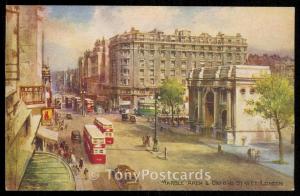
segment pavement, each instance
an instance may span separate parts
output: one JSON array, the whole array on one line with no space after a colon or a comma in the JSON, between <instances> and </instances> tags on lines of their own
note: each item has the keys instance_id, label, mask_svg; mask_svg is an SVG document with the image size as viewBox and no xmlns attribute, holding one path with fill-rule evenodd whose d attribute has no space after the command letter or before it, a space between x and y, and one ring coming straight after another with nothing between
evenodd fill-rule
<instances>
[{"instance_id":1,"label":"pavement","mask_svg":"<svg viewBox=\"0 0 300 196\"><path fill-rule=\"evenodd\" d=\"M284 160L288 163L286 164L276 164L271 161L278 160L279 155L278 150L278 143L263 143L251 144L247 146L241 146L221 143L223 152L232 154L238 157L243 159L248 160L247 151L250 147L261 151L261 157L259 161L256 161L256 163L267 167L275 170L286 175L293 177L294 175L294 146L285 143L284 148L286 148L284 156ZM172 128L167 125L161 125L172 132L185 135L188 134L196 134L193 132L191 133L187 126L181 126ZM221 141L210 138L203 138L199 137L199 142L213 148L217 149L220 142Z\"/></svg>"}]
</instances>

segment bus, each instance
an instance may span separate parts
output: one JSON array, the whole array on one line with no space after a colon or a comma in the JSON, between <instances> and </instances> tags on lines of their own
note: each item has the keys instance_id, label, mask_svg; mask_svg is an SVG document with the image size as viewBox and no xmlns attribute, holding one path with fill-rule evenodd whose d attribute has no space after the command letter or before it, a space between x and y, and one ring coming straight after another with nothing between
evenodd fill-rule
<instances>
[{"instance_id":1,"label":"bus","mask_svg":"<svg viewBox=\"0 0 300 196\"><path fill-rule=\"evenodd\" d=\"M85 125L84 127L83 136L85 149L91 163L98 164L105 164L106 162L106 156L105 141L105 137L102 132L101 133L95 125Z\"/></svg>"},{"instance_id":2,"label":"bus","mask_svg":"<svg viewBox=\"0 0 300 196\"><path fill-rule=\"evenodd\" d=\"M85 105L87 113L88 112L93 112L94 110L94 101L92 99L86 98L85 101Z\"/></svg>"},{"instance_id":3,"label":"bus","mask_svg":"<svg viewBox=\"0 0 300 196\"><path fill-rule=\"evenodd\" d=\"M113 136L113 128L112 123L108 120L104 118L98 117L96 117L94 121L94 123L105 136L105 143L108 144L113 144L114 141Z\"/></svg>"}]
</instances>

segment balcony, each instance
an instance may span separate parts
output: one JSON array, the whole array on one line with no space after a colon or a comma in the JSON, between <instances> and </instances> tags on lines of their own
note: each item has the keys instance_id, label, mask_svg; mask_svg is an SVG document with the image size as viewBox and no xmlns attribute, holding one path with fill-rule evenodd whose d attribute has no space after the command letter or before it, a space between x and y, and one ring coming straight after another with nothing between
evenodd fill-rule
<instances>
[{"instance_id":1,"label":"balcony","mask_svg":"<svg viewBox=\"0 0 300 196\"><path fill-rule=\"evenodd\" d=\"M43 86L23 86L21 87L20 88L20 96L23 101L27 106L38 107L42 107L46 106L45 91L45 87Z\"/></svg>"}]
</instances>

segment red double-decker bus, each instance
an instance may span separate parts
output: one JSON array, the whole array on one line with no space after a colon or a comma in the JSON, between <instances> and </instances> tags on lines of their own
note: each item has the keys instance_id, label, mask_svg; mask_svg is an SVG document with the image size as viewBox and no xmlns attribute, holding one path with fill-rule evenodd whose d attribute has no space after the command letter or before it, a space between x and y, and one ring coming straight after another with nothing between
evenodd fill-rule
<instances>
[{"instance_id":1,"label":"red double-decker bus","mask_svg":"<svg viewBox=\"0 0 300 196\"><path fill-rule=\"evenodd\" d=\"M94 123L105 136L105 143L108 144L113 144L114 140L113 133L113 128L112 123L108 120L104 118L98 117L96 119L95 117Z\"/></svg>"},{"instance_id":2,"label":"red double-decker bus","mask_svg":"<svg viewBox=\"0 0 300 196\"><path fill-rule=\"evenodd\" d=\"M83 136L85 149L87 154L88 154L89 160L93 163L105 164L106 160L105 140L105 137L103 133L99 131L97 127L94 125L85 125L84 128Z\"/></svg>"}]
</instances>

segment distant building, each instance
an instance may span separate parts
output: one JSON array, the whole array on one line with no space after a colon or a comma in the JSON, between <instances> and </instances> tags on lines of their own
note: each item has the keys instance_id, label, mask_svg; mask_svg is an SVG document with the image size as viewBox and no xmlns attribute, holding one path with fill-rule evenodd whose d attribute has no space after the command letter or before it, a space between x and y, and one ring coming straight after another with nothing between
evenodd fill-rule
<instances>
[{"instance_id":1,"label":"distant building","mask_svg":"<svg viewBox=\"0 0 300 196\"><path fill-rule=\"evenodd\" d=\"M107 94L109 90L108 85L109 87L109 68L108 41L103 38L102 40L96 40L94 47L92 51L88 50L84 53L83 57L79 58L78 68L80 77L79 83L83 86L81 88L86 91L86 96L90 98L99 103L102 107L107 108L108 106L108 99Z\"/></svg>"},{"instance_id":2,"label":"distant building","mask_svg":"<svg viewBox=\"0 0 300 196\"><path fill-rule=\"evenodd\" d=\"M260 116L252 116L243 111L247 108L246 101L250 99L257 99L258 95L255 91L255 79L258 79L262 73L270 74L270 70L268 66L242 65L225 65L227 66L205 67L195 69L191 72L188 79L189 97L189 119L191 122L192 129L203 134L225 141L230 144L235 144L240 145L258 142L275 141L275 132L272 128L271 123Z\"/></svg>"},{"instance_id":3,"label":"distant building","mask_svg":"<svg viewBox=\"0 0 300 196\"><path fill-rule=\"evenodd\" d=\"M141 32L133 28L128 32L115 36L110 39L109 49L110 63L110 75L111 103L112 107L119 107L129 102L129 108L137 108L139 100L144 100L154 95L155 90L167 77L175 77L185 85L188 72L195 68L206 67L213 67L228 64L244 64L246 59L247 46L246 39L239 34L233 36L229 36L219 33L214 37L206 33L203 33L197 36L193 36L189 30L175 30L175 34L167 35L162 32L155 29L149 32ZM188 99L188 94L186 90L186 102Z\"/></svg>"}]
</instances>

